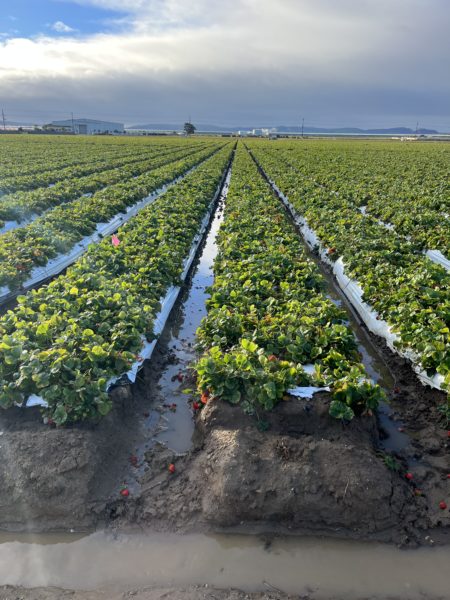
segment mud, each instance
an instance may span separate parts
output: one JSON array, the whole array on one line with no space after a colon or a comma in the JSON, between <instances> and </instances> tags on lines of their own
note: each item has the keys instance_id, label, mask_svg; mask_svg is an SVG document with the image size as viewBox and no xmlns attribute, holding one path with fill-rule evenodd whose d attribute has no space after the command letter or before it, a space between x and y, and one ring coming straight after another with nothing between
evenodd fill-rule
<instances>
[{"instance_id":1,"label":"mud","mask_svg":"<svg viewBox=\"0 0 450 600\"><path fill-rule=\"evenodd\" d=\"M58 588L41 588L29 589L3 585L0 589L0 600L58 600L62 599L75 600L125 600L131 598L135 600L264 600L294 600L294 596L287 595L280 592L260 593L248 593L237 590L229 589L222 590L203 586L196 586L185 589L167 588L150 588L130 589L126 591L119 591L112 589L107 589L85 592L81 591L65 590ZM309 600L309 596L295 596L297 600Z\"/></svg>"},{"instance_id":2,"label":"mud","mask_svg":"<svg viewBox=\"0 0 450 600\"><path fill-rule=\"evenodd\" d=\"M375 417L366 417L344 426L328 416L328 394L319 394L311 401L294 399L282 403L270 414L265 416L267 431L259 431L257 422L239 409L218 401L208 404L198 419L195 436L195 449L185 457L180 457L160 444L145 456L148 468L143 478L140 496L129 501L115 503L111 513L120 528L131 522L152 530L185 532L214 530L253 533L282 533L320 535L357 539L369 539L408 545L427 542L421 532L429 527L424 499L415 495L413 485L400 474L388 468L383 453L377 450L378 435ZM175 474L168 471L169 464L175 464Z\"/></svg>"},{"instance_id":3,"label":"mud","mask_svg":"<svg viewBox=\"0 0 450 600\"><path fill-rule=\"evenodd\" d=\"M285 594L276 590L265 592L248 593L243 591L232 589L219 589L206 586L195 586L184 589L166 588L155 588L151 587L121 591L106 588L94 591L85 592L52 588L42 588L28 589L5 586L0 588L0 600L58 600L62 599L75 600L126 600L130 598L137 600L314 600L315 596L309 594L295 595ZM322 600L347 600L346 596L330 596L326 598L322 596ZM405 596L384 596L382 600L405 600ZM420 600L445 600L423 594ZM364 596L357 600L381 600L373 596Z\"/></svg>"},{"instance_id":4,"label":"mud","mask_svg":"<svg viewBox=\"0 0 450 600\"><path fill-rule=\"evenodd\" d=\"M133 422L131 418L129 389L117 388L114 392L114 411L98 424L68 428L55 428L44 424L38 408L8 410L0 412L0 528L4 531L19 531L86 530L98 525L102 520L106 503L118 485L118 471L124 467L123 457L127 455L130 444L130 434L133 430Z\"/></svg>"}]
</instances>

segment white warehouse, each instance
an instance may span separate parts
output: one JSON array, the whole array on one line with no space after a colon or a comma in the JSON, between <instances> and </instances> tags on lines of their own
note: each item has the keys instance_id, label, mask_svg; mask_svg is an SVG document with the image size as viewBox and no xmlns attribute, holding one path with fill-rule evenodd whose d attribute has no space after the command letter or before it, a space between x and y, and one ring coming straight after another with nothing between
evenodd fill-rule
<instances>
[{"instance_id":1,"label":"white warehouse","mask_svg":"<svg viewBox=\"0 0 450 600\"><path fill-rule=\"evenodd\" d=\"M109 122L91 119L69 119L67 120L62 120L54 121L44 127L47 129L54 129L63 130L77 134L87 134L110 133L124 133L124 123Z\"/></svg>"}]
</instances>

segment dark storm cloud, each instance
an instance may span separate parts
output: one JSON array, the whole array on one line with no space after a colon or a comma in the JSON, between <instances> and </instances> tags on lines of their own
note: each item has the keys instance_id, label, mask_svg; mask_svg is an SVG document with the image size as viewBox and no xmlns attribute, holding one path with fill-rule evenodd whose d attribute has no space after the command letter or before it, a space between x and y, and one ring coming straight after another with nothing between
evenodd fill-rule
<instances>
[{"instance_id":1,"label":"dark storm cloud","mask_svg":"<svg viewBox=\"0 0 450 600\"><path fill-rule=\"evenodd\" d=\"M313 125L381 125L408 124L418 119L425 125L449 129L450 54L446 31L450 16L450 4L443 0L343 0L336 2L329 0L235 0L228 3L199 0L189 3L176 0L154 3L129 0L130 30L121 34L95 36L80 40L41 38L33 40L10 40L0 46L0 83L4 101L9 111L49 118L72 110L79 114L121 119L128 122L184 120L190 113L197 121L242 125L296 123L302 114ZM79 0L111 8L114 0Z\"/></svg>"}]
</instances>

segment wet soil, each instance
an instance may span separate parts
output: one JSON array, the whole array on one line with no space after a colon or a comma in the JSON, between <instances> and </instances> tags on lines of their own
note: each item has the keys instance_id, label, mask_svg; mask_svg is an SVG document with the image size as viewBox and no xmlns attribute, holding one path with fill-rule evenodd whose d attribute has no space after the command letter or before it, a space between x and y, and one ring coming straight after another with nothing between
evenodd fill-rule
<instances>
[{"instance_id":1,"label":"wet soil","mask_svg":"<svg viewBox=\"0 0 450 600\"><path fill-rule=\"evenodd\" d=\"M318 596L307 594L297 595L285 594L280 591L273 590L264 592L249 593L231 588L225 589L212 588L208 586L193 586L184 589L170 588L157 588L151 587L130 589L126 591L119 591L107 588L98 590L85 592L81 591L65 590L58 588L41 588L29 589L3 585L0 589L0 600L59 600L63 599L72 600L126 600L130 598L137 600L314 600ZM384 596L382 600L405 600L405 596ZM326 600L347 600L346 596L328 596ZM420 600L444 600L440 599L423 594ZM379 597L365 596L358 600L379 600ZM325 596L320 597L325 600Z\"/></svg>"},{"instance_id":2,"label":"wet soil","mask_svg":"<svg viewBox=\"0 0 450 600\"><path fill-rule=\"evenodd\" d=\"M75 600L125 600L131 598L135 600L264 600L293 600L294 596L284 594L279 592L257 593L248 593L237 590L229 589L221 590L214 588L199 586L190 587L185 589L167 588L148 588L132 589L125 591L119 591L111 589L107 589L84 592L80 591L65 590L58 588L41 588L29 589L3 585L0 589L0 600L58 600L62 599ZM295 596L299 600L309 600L309 596Z\"/></svg>"}]
</instances>

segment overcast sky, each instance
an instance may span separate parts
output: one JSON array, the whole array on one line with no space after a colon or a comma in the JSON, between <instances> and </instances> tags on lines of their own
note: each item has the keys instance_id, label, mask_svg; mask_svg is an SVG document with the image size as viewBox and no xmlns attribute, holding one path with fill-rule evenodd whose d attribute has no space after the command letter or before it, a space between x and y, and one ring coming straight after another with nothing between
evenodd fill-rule
<instances>
[{"instance_id":1,"label":"overcast sky","mask_svg":"<svg viewBox=\"0 0 450 600\"><path fill-rule=\"evenodd\" d=\"M244 126L298 124L303 116L308 125L380 127L397 125L430 127L450 132L450 0L0 0L0 103L10 120L39 122L71 115L120 120L128 124L182 122L191 115L193 122Z\"/></svg>"}]
</instances>

